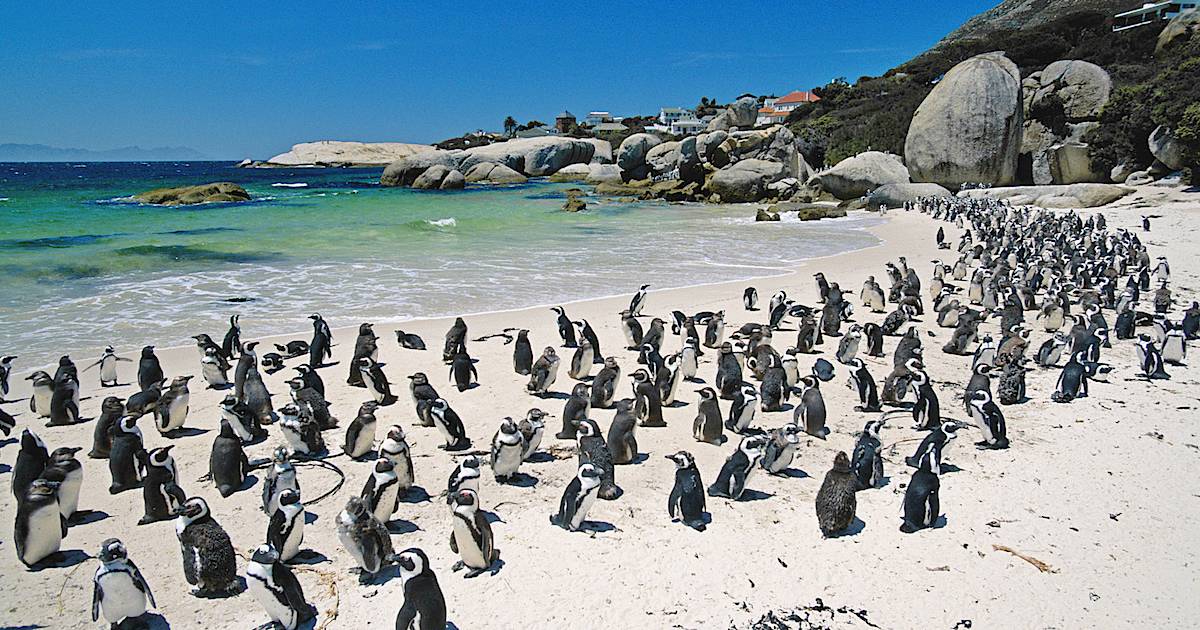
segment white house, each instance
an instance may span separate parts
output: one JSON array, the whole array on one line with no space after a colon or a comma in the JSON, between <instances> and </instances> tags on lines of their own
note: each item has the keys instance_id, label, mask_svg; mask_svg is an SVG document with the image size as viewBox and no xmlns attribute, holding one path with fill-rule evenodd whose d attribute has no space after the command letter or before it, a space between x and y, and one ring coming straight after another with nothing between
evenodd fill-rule
<instances>
[{"instance_id":1,"label":"white house","mask_svg":"<svg viewBox=\"0 0 1200 630\"><path fill-rule=\"evenodd\" d=\"M764 104L759 110L756 119L756 125L761 126L779 124L785 122L789 114L802 104L819 101L820 97L807 91L794 91L782 97L764 100Z\"/></svg>"},{"instance_id":2,"label":"white house","mask_svg":"<svg viewBox=\"0 0 1200 630\"><path fill-rule=\"evenodd\" d=\"M607 123L614 122L613 116L607 111L591 111L584 119L583 124L585 125L594 127L603 123Z\"/></svg>"},{"instance_id":3,"label":"white house","mask_svg":"<svg viewBox=\"0 0 1200 630\"><path fill-rule=\"evenodd\" d=\"M669 131L672 135L681 136L685 136L694 135L704 131L707 125L693 117L678 119L669 125Z\"/></svg>"},{"instance_id":4,"label":"white house","mask_svg":"<svg viewBox=\"0 0 1200 630\"><path fill-rule=\"evenodd\" d=\"M1145 2L1142 7L1114 15L1112 31L1117 32L1134 28L1159 21L1169 20L1183 12L1200 7L1200 2Z\"/></svg>"},{"instance_id":5,"label":"white house","mask_svg":"<svg viewBox=\"0 0 1200 630\"><path fill-rule=\"evenodd\" d=\"M663 125L668 126L675 122L684 118L695 117L691 111L682 108L670 107L664 107L660 109L659 121Z\"/></svg>"}]
</instances>

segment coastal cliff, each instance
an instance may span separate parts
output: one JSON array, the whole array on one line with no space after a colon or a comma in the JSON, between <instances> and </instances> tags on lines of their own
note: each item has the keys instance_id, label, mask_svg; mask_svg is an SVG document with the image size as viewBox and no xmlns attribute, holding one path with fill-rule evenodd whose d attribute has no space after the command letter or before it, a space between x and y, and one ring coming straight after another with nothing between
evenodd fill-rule
<instances>
[{"instance_id":1,"label":"coastal cliff","mask_svg":"<svg viewBox=\"0 0 1200 630\"><path fill-rule=\"evenodd\" d=\"M264 161L245 160L239 166L256 168L337 166L350 167L380 167L418 153L435 150L433 146L429 145L395 142L385 142L371 143L348 141L324 140L295 144L290 150Z\"/></svg>"}]
</instances>

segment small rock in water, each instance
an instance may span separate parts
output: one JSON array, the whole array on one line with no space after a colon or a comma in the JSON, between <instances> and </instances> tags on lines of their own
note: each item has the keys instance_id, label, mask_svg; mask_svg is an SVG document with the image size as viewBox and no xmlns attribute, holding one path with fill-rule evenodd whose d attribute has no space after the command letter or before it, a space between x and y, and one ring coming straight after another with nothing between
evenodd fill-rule
<instances>
[{"instance_id":1,"label":"small rock in water","mask_svg":"<svg viewBox=\"0 0 1200 630\"><path fill-rule=\"evenodd\" d=\"M586 204L581 197L584 195L582 189L573 188L566 190L567 199L562 209L567 212L578 212L586 209Z\"/></svg>"},{"instance_id":2,"label":"small rock in water","mask_svg":"<svg viewBox=\"0 0 1200 630\"><path fill-rule=\"evenodd\" d=\"M257 301L255 298L247 297L233 297L231 298L227 298L221 301L223 302L230 303L245 303Z\"/></svg>"},{"instance_id":3,"label":"small rock in water","mask_svg":"<svg viewBox=\"0 0 1200 630\"><path fill-rule=\"evenodd\" d=\"M772 213L765 209L760 208L756 213L755 222L763 222L780 221L780 216L776 213Z\"/></svg>"}]
</instances>

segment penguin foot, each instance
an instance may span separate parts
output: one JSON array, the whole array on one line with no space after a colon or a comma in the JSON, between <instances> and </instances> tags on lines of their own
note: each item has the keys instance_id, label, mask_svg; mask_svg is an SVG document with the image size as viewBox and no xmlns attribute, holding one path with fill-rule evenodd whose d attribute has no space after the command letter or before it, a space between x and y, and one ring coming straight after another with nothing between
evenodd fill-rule
<instances>
[{"instance_id":1,"label":"penguin foot","mask_svg":"<svg viewBox=\"0 0 1200 630\"><path fill-rule=\"evenodd\" d=\"M465 563L461 560L456 562L452 566L452 572L457 572L461 570L465 567Z\"/></svg>"},{"instance_id":2,"label":"penguin foot","mask_svg":"<svg viewBox=\"0 0 1200 630\"><path fill-rule=\"evenodd\" d=\"M477 577L482 574L487 572L487 568L483 569L472 569L465 574L464 577L465 579L469 579Z\"/></svg>"},{"instance_id":3,"label":"penguin foot","mask_svg":"<svg viewBox=\"0 0 1200 630\"><path fill-rule=\"evenodd\" d=\"M667 426L667 422L663 421L652 422L648 421L641 424L640 426L650 428L662 428Z\"/></svg>"},{"instance_id":4,"label":"penguin foot","mask_svg":"<svg viewBox=\"0 0 1200 630\"><path fill-rule=\"evenodd\" d=\"M903 533L914 533L921 528L914 526L906 521L900 526L899 530Z\"/></svg>"},{"instance_id":5,"label":"penguin foot","mask_svg":"<svg viewBox=\"0 0 1200 630\"><path fill-rule=\"evenodd\" d=\"M565 440L576 440L576 434L574 433L560 432L555 434L556 439Z\"/></svg>"}]
</instances>

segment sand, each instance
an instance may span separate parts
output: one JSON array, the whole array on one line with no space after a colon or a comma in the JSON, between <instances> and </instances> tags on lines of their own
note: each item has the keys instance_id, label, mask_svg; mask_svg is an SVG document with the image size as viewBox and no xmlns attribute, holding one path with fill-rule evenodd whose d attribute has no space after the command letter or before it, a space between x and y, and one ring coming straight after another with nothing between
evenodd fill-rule
<instances>
[{"instance_id":1,"label":"sand","mask_svg":"<svg viewBox=\"0 0 1200 630\"><path fill-rule=\"evenodd\" d=\"M566 532L547 523L576 467L571 443L553 439L572 380L566 376L567 349L553 399L531 398L511 366L511 348L497 339L468 345L479 362L480 386L460 394L451 387L439 353L448 319L403 323L426 340L431 351L399 349L389 326L376 325L386 370L401 400L379 412L379 438L391 423L405 427L413 451L417 482L433 500L401 503L393 543L397 550L419 546L430 555L455 627L704 628L745 627L772 611L810 606L820 597L840 627L953 628L968 619L974 628L1190 627L1199 610L1195 539L1200 533L1200 498L1192 483L1198 462L1196 367L1171 367L1172 380L1153 384L1137 379L1133 342L1118 342L1102 356L1115 367L1108 384L1094 383L1091 397L1063 405L1048 401L1059 370L1036 370L1028 375L1029 402L1005 408L1011 449L977 452L978 431L969 430L947 448L941 495L945 525L909 536L898 532L901 499L912 470L903 464L922 436L903 418L884 429L886 487L858 493L858 524L848 536L822 540L812 501L837 451L852 451L855 435L874 414L858 413L842 365L833 381L822 384L832 433L825 441L804 437L789 477L752 476L753 500L708 499L712 522L703 534L669 520L665 509L674 466L662 456L684 448L694 454L706 485L738 443L700 444L690 437L700 383L680 389L681 405L664 410L667 429L637 429L642 462L617 468L621 499L597 502L588 520L604 524L594 534ZM142 512L140 491L109 497L106 461L86 460L81 509L101 510L108 516L72 527L62 547L74 560L30 573L16 559L10 536L15 508L8 486L0 496L0 572L0 626L82 627L88 625L93 558L102 539L122 537L155 592L159 613L175 627L246 628L267 620L249 594L214 600L192 597L184 580L173 522L135 526ZM447 546L452 517L440 496L453 463L435 429L416 427L405 376L423 370L462 417L477 449L486 449L503 416L521 417L534 405L550 412L543 448L555 459L521 467L537 481L530 487L499 486L485 467L480 502L499 519L493 525L503 564L496 573L469 580L449 569L458 558ZM927 284L932 259L949 255L934 248L935 220L894 210L873 232L884 241L881 246L804 263L775 278L652 292L644 313L667 318L670 311L727 310L729 330L767 315L742 309L742 290L753 284L764 302L779 288L807 305L817 302L812 273L822 271L852 296L858 322L883 320L860 307L857 294L868 273L884 279L884 263L905 254ZM319 608L318 628L390 627L403 599L401 579L363 586L350 571L353 561L337 540L334 521L346 499L361 490L371 465L335 457L347 480L338 494L312 506L304 544L329 560L296 568L310 601ZM268 519L260 510L261 482L224 500L204 476L224 392L206 391L197 377L192 388L190 425L203 433L167 441L144 420L147 447L173 443L182 485L191 495L204 496L242 554L263 541ZM1159 214L1146 238L1151 254L1170 257L1177 300L1185 305L1196 295L1199 250L1193 245L1200 218L1200 195L1175 194L1170 204L1148 188L1106 213L1111 227L1138 227L1141 213ZM926 316L921 324L927 362L946 416L967 419L959 401L970 359L940 352L949 334ZM569 315L590 320L606 354L616 354L623 370L620 392L628 397L635 355L625 350L617 314L629 301L624 297L568 304ZM471 339L512 326L528 327L535 349L560 343L548 307L467 317ZM336 330L335 366L322 370L334 414L346 426L367 393L344 385L355 330ZM90 446L92 424L47 429L20 404L5 405L53 447ZM191 347L159 351L166 375L200 374L197 352ZM104 395L129 396L135 386L100 391L94 371L83 374L84 416L95 417ZM303 467L299 479L306 497L323 493L336 479L331 473ZM883 359L867 359L870 370L881 384L898 338L888 337ZM287 371L264 377L279 407L287 402ZM282 438L273 426L269 441L247 448L250 458L265 458ZM791 410L760 415L755 424L771 429L791 420ZM24 397L30 367L18 364L12 398ZM712 385L715 351L702 358L699 377ZM0 462L12 466L19 447L10 439L0 451ZM592 414L605 432L614 412L596 409ZM341 448L343 429L325 433L331 449ZM134 380L136 364L122 364L122 383ZM254 339L255 321L242 320L244 340ZM780 332L776 346L792 345L795 332ZM825 341L822 355L831 358L837 342ZM209 333L219 338L225 327L215 320ZM306 327L305 313L296 313L297 330ZM119 353L136 357L136 349L117 345ZM947 236L955 242L960 231L946 224ZM664 348L678 349L679 339L669 336ZM1033 349L1047 337L1035 330ZM996 320L982 328L998 336ZM816 357L801 356L802 370Z\"/></svg>"}]
</instances>

